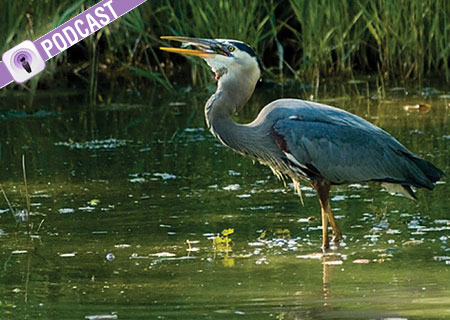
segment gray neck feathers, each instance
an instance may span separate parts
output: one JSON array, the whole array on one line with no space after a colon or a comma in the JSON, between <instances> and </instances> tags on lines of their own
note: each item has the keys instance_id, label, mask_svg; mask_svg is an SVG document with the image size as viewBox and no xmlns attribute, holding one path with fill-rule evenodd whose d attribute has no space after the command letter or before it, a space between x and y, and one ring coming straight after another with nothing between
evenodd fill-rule
<instances>
[{"instance_id":1,"label":"gray neck feathers","mask_svg":"<svg viewBox=\"0 0 450 320\"><path fill-rule=\"evenodd\" d=\"M219 81L217 91L210 97L205 106L205 115L208 127L214 136L224 144L238 152L250 155L252 155L246 146L251 145L255 132L248 126L235 123L231 118L238 108L244 105L252 95L255 87L256 81L240 73L235 75L225 75Z\"/></svg>"}]
</instances>

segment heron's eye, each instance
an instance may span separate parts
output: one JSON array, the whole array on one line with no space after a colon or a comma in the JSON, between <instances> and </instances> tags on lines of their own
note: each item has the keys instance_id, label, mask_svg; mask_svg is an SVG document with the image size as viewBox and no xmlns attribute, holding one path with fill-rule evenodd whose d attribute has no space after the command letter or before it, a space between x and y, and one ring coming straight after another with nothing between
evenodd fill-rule
<instances>
[{"instance_id":1,"label":"heron's eye","mask_svg":"<svg viewBox=\"0 0 450 320\"><path fill-rule=\"evenodd\" d=\"M228 45L228 50L230 53L235 51L235 47L230 45L229 47Z\"/></svg>"}]
</instances>

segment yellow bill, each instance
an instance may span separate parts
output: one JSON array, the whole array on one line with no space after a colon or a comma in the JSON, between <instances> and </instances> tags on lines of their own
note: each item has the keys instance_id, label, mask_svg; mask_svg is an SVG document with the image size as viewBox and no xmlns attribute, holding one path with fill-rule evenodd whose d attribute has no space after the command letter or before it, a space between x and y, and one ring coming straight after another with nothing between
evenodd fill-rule
<instances>
[{"instance_id":1,"label":"yellow bill","mask_svg":"<svg viewBox=\"0 0 450 320\"><path fill-rule=\"evenodd\" d=\"M212 56L212 54L198 50L192 49L179 48L165 47L160 47L159 49L164 51L181 54L186 55L198 56L203 58L207 58Z\"/></svg>"},{"instance_id":2,"label":"yellow bill","mask_svg":"<svg viewBox=\"0 0 450 320\"><path fill-rule=\"evenodd\" d=\"M178 36L161 36L160 38L164 40L175 41L183 43L182 48L164 47L160 47L160 50L186 55L197 56L203 58L207 58L211 57L215 55L213 48L215 44L214 40L210 39L204 39L188 37ZM195 47L195 49L188 49L184 47L191 46Z\"/></svg>"},{"instance_id":3,"label":"yellow bill","mask_svg":"<svg viewBox=\"0 0 450 320\"><path fill-rule=\"evenodd\" d=\"M182 42L188 42L195 38L186 37L178 36L161 36L160 38L164 40L170 40Z\"/></svg>"}]
</instances>

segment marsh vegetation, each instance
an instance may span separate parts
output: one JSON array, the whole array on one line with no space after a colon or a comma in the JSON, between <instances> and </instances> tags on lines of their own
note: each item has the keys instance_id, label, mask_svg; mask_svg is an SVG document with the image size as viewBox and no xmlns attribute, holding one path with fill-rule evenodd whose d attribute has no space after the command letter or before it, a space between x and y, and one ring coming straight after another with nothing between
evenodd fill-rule
<instances>
[{"instance_id":1,"label":"marsh vegetation","mask_svg":"<svg viewBox=\"0 0 450 320\"><path fill-rule=\"evenodd\" d=\"M23 85L12 84L0 91L0 151L1 169L0 224L0 319L235 319L337 319L360 318L389 319L439 319L449 317L450 293L450 221L448 213L449 184L443 181L431 192L420 189L418 202L391 195L377 185L353 184L333 187L331 198L336 217L346 236L342 248L325 255L319 253L321 231L318 202L312 189L302 185L305 205L301 206L290 185L284 186L268 169L224 148L207 132L202 107L214 88L208 68L198 61L159 52L161 34L243 39L257 50L264 69L263 79L246 107L235 116L238 123L252 120L263 105L280 97L312 99L351 111L388 131L409 149L441 168L448 177L450 170L450 103L449 82L450 4L447 0L373 1L366 0L318 1L240 1L151 0L48 62L44 72ZM24 39L36 39L97 1L24 0L0 2L0 50L4 52Z\"/></svg>"},{"instance_id":2,"label":"marsh vegetation","mask_svg":"<svg viewBox=\"0 0 450 320\"><path fill-rule=\"evenodd\" d=\"M237 0L199 1L193 0L181 1L156 0L147 2L65 52L50 60L44 74L25 85L29 88L38 85L42 88L57 84L62 87L85 86L91 87L91 95L98 80L101 84L112 81L119 81L129 87L146 85L151 82L169 89L179 76L205 84L210 72L197 62L186 64L184 58L170 56L157 50L164 43L159 39L161 35L181 35L212 38L231 38L243 40L255 48L264 68L264 77L282 84L289 80L305 83L315 84L326 79L356 79L369 76L375 77L380 85L391 85L408 82L418 86L424 79L431 78L436 81L448 83L450 79L450 3L445 0L386 1L352 0L336 1L324 0L314 1L292 0L251 1ZM21 1L3 1L0 5L0 51L4 52L16 44L26 39L36 39L85 9L97 1L42 0L25 0Z\"/></svg>"}]
</instances>

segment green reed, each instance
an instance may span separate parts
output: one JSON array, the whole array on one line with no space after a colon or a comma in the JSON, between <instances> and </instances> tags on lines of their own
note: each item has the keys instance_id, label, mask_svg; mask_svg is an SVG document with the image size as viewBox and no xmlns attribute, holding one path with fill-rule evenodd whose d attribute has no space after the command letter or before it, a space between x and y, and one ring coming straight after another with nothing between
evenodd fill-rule
<instances>
[{"instance_id":1,"label":"green reed","mask_svg":"<svg viewBox=\"0 0 450 320\"><path fill-rule=\"evenodd\" d=\"M295 36L297 46L302 53L298 66L300 72L307 78L315 78L317 82L320 76L328 76L334 74L339 74L343 75L351 73L354 60L358 52L361 48L362 34L363 29L361 19L362 14L361 10L350 1L342 1L322 0L312 1L290 0L291 7L299 24L298 28L288 26L292 31Z\"/></svg>"},{"instance_id":2,"label":"green reed","mask_svg":"<svg viewBox=\"0 0 450 320\"><path fill-rule=\"evenodd\" d=\"M269 1L243 0L222 0L212 1L190 0L151 0L106 27L91 40L87 39L76 45L84 54L82 59L69 50L50 60L40 82L45 84L55 79L67 79L69 74L74 74L90 89L91 99L95 99L98 78L93 72L102 72L110 79L123 79L134 88L151 81L168 89L172 88L170 78L177 74L190 75L191 81L205 83L210 76L209 71L198 59L188 58L191 63L185 64L186 58L160 52L157 47L165 44L160 39L160 35L180 35L215 38L232 38L245 41L254 47L263 65L266 76L280 82L293 77L299 81L317 84L324 78L335 77L351 79L360 75L375 74L381 79L380 83L415 81L419 84L424 78L438 78L450 83L450 2L446 0L314 0L273 0ZM3 1L0 5L0 48L3 52L25 39L36 39L95 3L97 1L43 0L25 0L21 1Z\"/></svg>"},{"instance_id":3,"label":"green reed","mask_svg":"<svg viewBox=\"0 0 450 320\"><path fill-rule=\"evenodd\" d=\"M395 1L382 0L378 1L368 1L359 4L370 35L365 37L372 43L378 56L378 69L384 77L405 80L411 78L420 80L427 76L441 76L448 82L450 78L449 60L450 48L449 42L450 32L449 18L450 10L450 3L445 0L431 0Z\"/></svg>"}]
</instances>

